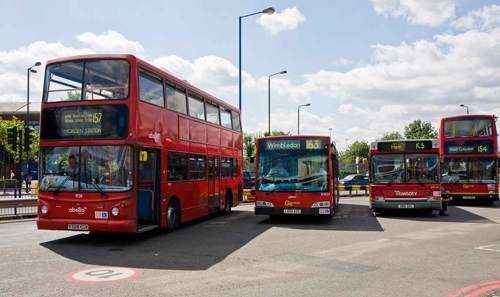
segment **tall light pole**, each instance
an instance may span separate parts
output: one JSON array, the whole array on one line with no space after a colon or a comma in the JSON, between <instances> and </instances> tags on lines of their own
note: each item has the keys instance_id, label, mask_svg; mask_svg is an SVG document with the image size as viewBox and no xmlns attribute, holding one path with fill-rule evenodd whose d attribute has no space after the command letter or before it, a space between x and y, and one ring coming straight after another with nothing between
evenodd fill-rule
<instances>
[{"instance_id":1,"label":"tall light pole","mask_svg":"<svg viewBox=\"0 0 500 297\"><path fill-rule=\"evenodd\" d=\"M329 128L330 134L330 140L331 138L331 134L332 128Z\"/></svg>"},{"instance_id":2,"label":"tall light pole","mask_svg":"<svg viewBox=\"0 0 500 297\"><path fill-rule=\"evenodd\" d=\"M239 16L239 108L241 113L242 105L242 78L241 73L242 69L241 54L241 22L242 18L243 18L258 14L265 14L272 15L275 11L275 10L272 6L261 11L242 16Z\"/></svg>"},{"instance_id":3,"label":"tall light pole","mask_svg":"<svg viewBox=\"0 0 500 297\"><path fill-rule=\"evenodd\" d=\"M29 176L30 172L29 163L28 150L26 150L27 146L26 143L28 140L29 135L26 134L30 131L29 127L29 123L30 117L29 110L30 102L29 98L30 92L30 73L37 73L37 71L33 68L41 65L41 62L37 62L32 66L28 68L27 69L27 117L25 122L24 137L26 154L27 170L25 177L27 178ZM28 193L28 182L26 182L26 190ZM20 161L22 159L21 155L20 157Z\"/></svg>"},{"instance_id":4,"label":"tall light pole","mask_svg":"<svg viewBox=\"0 0 500 297\"><path fill-rule=\"evenodd\" d=\"M460 107L466 107L467 111L467 114L469 114L469 110L468 106L467 106L463 104L461 104Z\"/></svg>"},{"instance_id":5,"label":"tall light pole","mask_svg":"<svg viewBox=\"0 0 500 297\"><path fill-rule=\"evenodd\" d=\"M346 152L348 148L348 140L346 137L345 141L346 139Z\"/></svg>"},{"instance_id":6,"label":"tall light pole","mask_svg":"<svg viewBox=\"0 0 500 297\"><path fill-rule=\"evenodd\" d=\"M305 106L310 106L310 103L306 103L308 104L300 105L298 107L298 134L296 135L300 135L300 107Z\"/></svg>"},{"instance_id":7,"label":"tall light pole","mask_svg":"<svg viewBox=\"0 0 500 297\"><path fill-rule=\"evenodd\" d=\"M272 74L268 76L268 132L269 136L271 136L270 119L270 80L272 76L280 74L285 74L288 72L286 70Z\"/></svg>"}]
</instances>

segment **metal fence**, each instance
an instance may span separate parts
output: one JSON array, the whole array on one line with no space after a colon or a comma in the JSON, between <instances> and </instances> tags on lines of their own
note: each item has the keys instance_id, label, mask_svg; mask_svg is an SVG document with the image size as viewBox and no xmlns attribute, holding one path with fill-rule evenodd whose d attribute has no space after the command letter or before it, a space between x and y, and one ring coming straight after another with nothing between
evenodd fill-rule
<instances>
[{"instance_id":1,"label":"metal fence","mask_svg":"<svg viewBox=\"0 0 500 297\"><path fill-rule=\"evenodd\" d=\"M33 188L22 188L22 189L6 187L2 187L0 190L0 220L13 219L17 219L28 218L37 216L37 196L35 193L37 189Z\"/></svg>"}]
</instances>

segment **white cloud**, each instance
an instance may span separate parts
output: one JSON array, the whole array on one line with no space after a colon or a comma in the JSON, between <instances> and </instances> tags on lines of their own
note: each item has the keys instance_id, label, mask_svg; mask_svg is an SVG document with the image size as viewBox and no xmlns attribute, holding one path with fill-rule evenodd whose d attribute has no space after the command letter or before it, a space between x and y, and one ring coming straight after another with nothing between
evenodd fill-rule
<instances>
[{"instance_id":1,"label":"white cloud","mask_svg":"<svg viewBox=\"0 0 500 297\"><path fill-rule=\"evenodd\" d=\"M455 0L435 0L431 1L413 0L371 0L373 4L376 14L390 15L395 18L404 18L411 24L436 27L441 25L455 17Z\"/></svg>"},{"instance_id":2,"label":"white cloud","mask_svg":"<svg viewBox=\"0 0 500 297\"><path fill-rule=\"evenodd\" d=\"M451 26L452 26L458 29L469 30L473 29L488 30L492 28L496 25L500 24L500 6L494 5L490 6L486 6L474 11L470 11L467 15L460 18L455 21L451 22Z\"/></svg>"},{"instance_id":3,"label":"white cloud","mask_svg":"<svg viewBox=\"0 0 500 297\"><path fill-rule=\"evenodd\" d=\"M98 53L111 53L132 54L137 56L141 58L144 57L144 48L136 41L132 41L128 40L121 34L113 30L109 30L99 35L89 32L87 32L77 36L77 39L83 43L89 45L91 49Z\"/></svg>"},{"instance_id":4,"label":"white cloud","mask_svg":"<svg viewBox=\"0 0 500 297\"><path fill-rule=\"evenodd\" d=\"M257 23L261 25L272 34L276 35L282 31L289 30L293 30L297 28L300 23L305 22L306 18L296 7L290 7L292 8L287 8L280 13L275 13L272 15L262 14L260 18L257 19Z\"/></svg>"}]
</instances>

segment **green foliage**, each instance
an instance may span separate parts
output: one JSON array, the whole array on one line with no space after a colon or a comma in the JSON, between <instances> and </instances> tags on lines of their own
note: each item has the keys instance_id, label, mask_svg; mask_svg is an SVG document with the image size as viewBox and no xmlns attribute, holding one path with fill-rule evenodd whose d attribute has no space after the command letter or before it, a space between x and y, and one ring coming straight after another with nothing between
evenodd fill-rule
<instances>
[{"instance_id":1,"label":"green foliage","mask_svg":"<svg viewBox=\"0 0 500 297\"><path fill-rule=\"evenodd\" d=\"M381 138L377 139L376 140L376 141L389 140L403 140L404 138L399 132L395 131L394 131L390 133L385 133Z\"/></svg>"},{"instance_id":2,"label":"green foliage","mask_svg":"<svg viewBox=\"0 0 500 297\"><path fill-rule=\"evenodd\" d=\"M423 122L420 120L414 120L414 122L405 127L405 130L404 135L406 139L437 139L438 135L438 132L432 127L431 123L427 121Z\"/></svg>"},{"instance_id":3,"label":"green foliage","mask_svg":"<svg viewBox=\"0 0 500 297\"><path fill-rule=\"evenodd\" d=\"M340 152L339 155L339 161L342 162L350 162L354 163L356 159L356 157L359 157L360 163L361 163L362 158L368 158L369 156L369 151L370 147L367 141L355 141L355 142L349 145L347 150L344 152Z\"/></svg>"},{"instance_id":4,"label":"green foliage","mask_svg":"<svg viewBox=\"0 0 500 297\"><path fill-rule=\"evenodd\" d=\"M0 117L0 144L4 146L5 150L11 155L16 163L20 161L19 148L15 151L13 150L11 145L8 144L7 133L7 128L14 127L18 129L23 131L23 137L21 140L21 144L18 144L18 147L22 148L22 160L32 159L34 158L37 162L38 154L38 142L39 136L37 132L35 131L32 132L33 141L34 143L30 146L30 150L26 153L22 144L25 140L24 129L24 122L18 119L14 115L11 120L4 120Z\"/></svg>"}]
</instances>

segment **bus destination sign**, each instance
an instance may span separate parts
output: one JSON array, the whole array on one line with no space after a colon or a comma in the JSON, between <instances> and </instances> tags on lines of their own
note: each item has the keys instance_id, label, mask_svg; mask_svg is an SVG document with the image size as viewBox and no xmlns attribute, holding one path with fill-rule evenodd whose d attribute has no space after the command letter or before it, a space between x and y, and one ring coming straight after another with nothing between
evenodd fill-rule
<instances>
[{"instance_id":1,"label":"bus destination sign","mask_svg":"<svg viewBox=\"0 0 500 297\"><path fill-rule=\"evenodd\" d=\"M62 112L61 131L62 136L74 136L97 135L101 135L102 111L99 109L85 109L83 110L80 109L76 110L65 110Z\"/></svg>"},{"instance_id":2,"label":"bus destination sign","mask_svg":"<svg viewBox=\"0 0 500 297\"><path fill-rule=\"evenodd\" d=\"M424 151L432 149L432 140L421 140L419 141L405 141L383 142L378 142L377 147L378 151L382 152L401 151Z\"/></svg>"},{"instance_id":3,"label":"bus destination sign","mask_svg":"<svg viewBox=\"0 0 500 297\"><path fill-rule=\"evenodd\" d=\"M265 146L260 146L265 148L265 150L298 150L303 149L310 150L323 149L325 144L326 139L313 139L308 138L306 139L292 139L282 140L278 139L274 140L263 139Z\"/></svg>"},{"instance_id":4,"label":"bus destination sign","mask_svg":"<svg viewBox=\"0 0 500 297\"><path fill-rule=\"evenodd\" d=\"M445 142L444 147L445 154L493 154L493 145L492 140L475 140L473 141L451 141Z\"/></svg>"}]
</instances>

